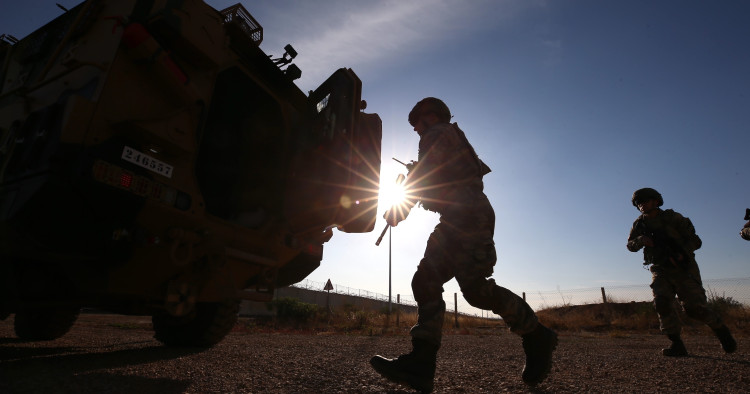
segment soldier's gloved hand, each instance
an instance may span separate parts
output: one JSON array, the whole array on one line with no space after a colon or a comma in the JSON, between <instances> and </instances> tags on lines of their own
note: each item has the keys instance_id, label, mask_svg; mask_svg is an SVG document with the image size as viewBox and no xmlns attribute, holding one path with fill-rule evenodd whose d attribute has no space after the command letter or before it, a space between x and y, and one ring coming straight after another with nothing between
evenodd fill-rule
<instances>
[{"instance_id":1,"label":"soldier's gloved hand","mask_svg":"<svg viewBox=\"0 0 750 394\"><path fill-rule=\"evenodd\" d=\"M405 166L407 170L407 175L409 175L413 170L418 163L417 161L413 161L413 160L409 162L411 163L405 165Z\"/></svg>"},{"instance_id":2,"label":"soldier's gloved hand","mask_svg":"<svg viewBox=\"0 0 750 394\"><path fill-rule=\"evenodd\" d=\"M637 252L645 246L653 246L653 241L648 236L642 235L630 240L627 244L627 248L632 252Z\"/></svg>"},{"instance_id":3,"label":"soldier's gloved hand","mask_svg":"<svg viewBox=\"0 0 750 394\"><path fill-rule=\"evenodd\" d=\"M643 246L653 247L654 245L653 239L645 235L642 235L638 237L638 242Z\"/></svg>"}]
</instances>

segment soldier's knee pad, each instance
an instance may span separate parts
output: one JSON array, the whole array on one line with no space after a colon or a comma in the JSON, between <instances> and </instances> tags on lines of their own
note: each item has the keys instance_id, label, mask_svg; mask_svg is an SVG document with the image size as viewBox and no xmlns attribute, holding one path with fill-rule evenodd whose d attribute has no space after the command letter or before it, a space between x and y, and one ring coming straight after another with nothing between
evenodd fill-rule
<instances>
[{"instance_id":1,"label":"soldier's knee pad","mask_svg":"<svg viewBox=\"0 0 750 394\"><path fill-rule=\"evenodd\" d=\"M441 300L436 300L425 303L421 303L418 308L420 316L434 316L437 314L441 314L445 312L446 308L446 304L444 300L440 299Z\"/></svg>"},{"instance_id":2,"label":"soldier's knee pad","mask_svg":"<svg viewBox=\"0 0 750 394\"><path fill-rule=\"evenodd\" d=\"M488 299L482 296L480 292L471 290L473 291L468 291L462 293L466 301L473 307L486 310L491 309L492 306Z\"/></svg>"},{"instance_id":3,"label":"soldier's knee pad","mask_svg":"<svg viewBox=\"0 0 750 394\"><path fill-rule=\"evenodd\" d=\"M483 281L476 281L472 283L462 284L461 288L463 296L465 299L471 306L482 309L491 309L493 306L493 293L494 281L481 280Z\"/></svg>"},{"instance_id":4,"label":"soldier's knee pad","mask_svg":"<svg viewBox=\"0 0 750 394\"><path fill-rule=\"evenodd\" d=\"M437 299L442 299L443 288L441 283L427 273L427 271L418 271L414 275L411 285L415 301L422 303Z\"/></svg>"}]
</instances>

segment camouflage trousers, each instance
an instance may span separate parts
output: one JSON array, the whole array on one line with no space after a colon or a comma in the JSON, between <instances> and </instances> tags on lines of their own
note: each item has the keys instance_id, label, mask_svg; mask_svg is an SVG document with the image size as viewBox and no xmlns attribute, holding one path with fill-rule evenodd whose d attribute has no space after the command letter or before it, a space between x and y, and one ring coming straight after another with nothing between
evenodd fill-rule
<instances>
[{"instance_id":1,"label":"camouflage trousers","mask_svg":"<svg viewBox=\"0 0 750 394\"><path fill-rule=\"evenodd\" d=\"M536 315L526 302L508 289L498 286L494 280L487 278L492 275L497 258L493 239L495 218L494 212L487 198L483 194L477 200L451 212L442 214L439 223L429 237L424 255L412 280L412 288L418 307L418 322L410 331L412 338L425 340L440 346L446 305L442 297L444 283L455 277L467 302L474 307L485 310L490 310L501 316L513 332L521 335L533 331L538 323Z\"/></svg>"},{"instance_id":2,"label":"camouflage trousers","mask_svg":"<svg viewBox=\"0 0 750 394\"><path fill-rule=\"evenodd\" d=\"M653 292L655 308L659 317L661 331L668 335L680 334L682 326L675 301L676 296L685 312L690 317L706 324L713 329L721 327L723 323L719 315L707 307L707 298L703 287L699 269L696 263L692 262L688 268L678 268L666 265L653 265L649 268L652 273L652 282L650 286Z\"/></svg>"}]
</instances>

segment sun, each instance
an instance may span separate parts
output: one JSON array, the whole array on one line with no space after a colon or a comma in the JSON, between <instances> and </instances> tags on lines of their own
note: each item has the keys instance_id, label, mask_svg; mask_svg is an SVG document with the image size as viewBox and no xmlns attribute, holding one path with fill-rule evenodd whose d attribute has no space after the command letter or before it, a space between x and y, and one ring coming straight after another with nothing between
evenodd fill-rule
<instances>
[{"instance_id":1,"label":"sun","mask_svg":"<svg viewBox=\"0 0 750 394\"><path fill-rule=\"evenodd\" d=\"M387 209L393 206L401 204L405 202L406 198L406 191L402 183L388 182L381 185L379 191L379 201L381 205Z\"/></svg>"}]
</instances>

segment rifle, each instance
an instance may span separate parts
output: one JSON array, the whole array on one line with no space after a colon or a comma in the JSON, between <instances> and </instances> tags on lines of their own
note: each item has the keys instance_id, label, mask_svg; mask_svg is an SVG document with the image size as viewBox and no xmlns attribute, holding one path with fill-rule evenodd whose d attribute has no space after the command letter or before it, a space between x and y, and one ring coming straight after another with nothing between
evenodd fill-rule
<instances>
[{"instance_id":1,"label":"rifle","mask_svg":"<svg viewBox=\"0 0 750 394\"><path fill-rule=\"evenodd\" d=\"M413 170L417 163L418 162L413 161L413 160L408 163L408 164L401 161L395 158L392 158L393 160L406 167L407 171L407 173L409 173Z\"/></svg>"},{"instance_id":2,"label":"rifle","mask_svg":"<svg viewBox=\"0 0 750 394\"><path fill-rule=\"evenodd\" d=\"M676 266L683 269L688 267L687 263L688 263L691 254L686 251L683 246L679 244L676 240L666 234L662 231L647 229L647 235L652 239L655 248L659 248L665 251L670 261Z\"/></svg>"}]
</instances>

